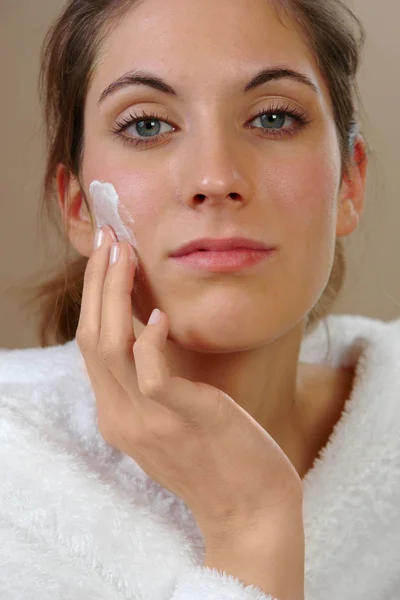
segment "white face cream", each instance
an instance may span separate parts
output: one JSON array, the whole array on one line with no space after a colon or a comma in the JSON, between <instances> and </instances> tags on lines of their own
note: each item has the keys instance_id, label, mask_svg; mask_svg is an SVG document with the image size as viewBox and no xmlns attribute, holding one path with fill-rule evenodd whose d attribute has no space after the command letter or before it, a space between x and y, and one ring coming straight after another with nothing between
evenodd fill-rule
<instances>
[{"instance_id":1,"label":"white face cream","mask_svg":"<svg viewBox=\"0 0 400 600\"><path fill-rule=\"evenodd\" d=\"M135 221L126 208L121 205L118 195L114 187L111 183L104 183L95 180L90 185L89 191L93 201L93 211L99 228L107 226L111 226L115 232L119 241L126 241L131 244L134 248L138 248L137 242L133 233L130 229L125 226L120 215L121 212L126 220L134 225Z\"/></svg>"}]
</instances>

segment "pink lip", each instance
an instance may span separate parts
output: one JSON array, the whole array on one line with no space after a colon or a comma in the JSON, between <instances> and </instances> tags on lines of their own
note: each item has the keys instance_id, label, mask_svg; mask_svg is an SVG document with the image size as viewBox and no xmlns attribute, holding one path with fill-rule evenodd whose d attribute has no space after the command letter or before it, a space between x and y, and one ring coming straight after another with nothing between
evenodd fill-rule
<instances>
[{"instance_id":1,"label":"pink lip","mask_svg":"<svg viewBox=\"0 0 400 600\"><path fill-rule=\"evenodd\" d=\"M183 245L171 254L172 257L180 257L194 252L198 250L213 251L228 251L240 249L265 250L270 250L275 248L275 246L268 245L262 241L255 240L243 237L231 237L229 238L200 238Z\"/></svg>"},{"instance_id":2,"label":"pink lip","mask_svg":"<svg viewBox=\"0 0 400 600\"><path fill-rule=\"evenodd\" d=\"M227 251L197 251L178 257L172 257L174 261L185 267L211 271L216 272L232 272L253 266L270 257L275 254L275 250L262 250L241 248Z\"/></svg>"}]
</instances>

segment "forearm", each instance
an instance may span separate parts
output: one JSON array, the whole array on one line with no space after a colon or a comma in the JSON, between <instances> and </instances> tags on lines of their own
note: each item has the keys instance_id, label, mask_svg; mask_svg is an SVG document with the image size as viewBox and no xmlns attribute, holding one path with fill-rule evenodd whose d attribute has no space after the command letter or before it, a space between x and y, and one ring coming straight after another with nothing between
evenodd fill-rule
<instances>
[{"instance_id":1,"label":"forearm","mask_svg":"<svg viewBox=\"0 0 400 600\"><path fill-rule=\"evenodd\" d=\"M304 600L304 531L302 514L300 510L298 514L280 515L274 518L269 517L257 527L247 529L236 530L232 537L226 536L224 543L206 543L206 553L204 566L228 573L239 579L246 585L253 585L262 590L265 594L274 596L277 600Z\"/></svg>"}]
</instances>

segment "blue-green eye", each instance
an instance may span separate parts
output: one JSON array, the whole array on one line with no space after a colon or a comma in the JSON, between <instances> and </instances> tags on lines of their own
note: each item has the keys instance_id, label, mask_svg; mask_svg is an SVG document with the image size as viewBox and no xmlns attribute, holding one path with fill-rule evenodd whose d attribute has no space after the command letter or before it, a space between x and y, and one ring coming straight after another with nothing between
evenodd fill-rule
<instances>
[{"instance_id":1,"label":"blue-green eye","mask_svg":"<svg viewBox=\"0 0 400 600\"><path fill-rule=\"evenodd\" d=\"M268 114L264 113L262 116L258 117L262 122L262 123L267 129L270 125L274 129L278 129L282 128L285 122L287 115L283 113L272 113Z\"/></svg>"},{"instance_id":2,"label":"blue-green eye","mask_svg":"<svg viewBox=\"0 0 400 600\"><path fill-rule=\"evenodd\" d=\"M160 133L161 127L157 122L166 124L170 126L174 129L174 127L164 120L161 115L154 114L149 114L144 111L140 116L134 112L127 117L116 123L115 129L111 132L120 136L124 142L138 146L145 145L161 141L169 132ZM305 113L288 105L284 106L272 106L268 109L262 109L247 123L251 123L259 118L262 123L263 127L258 127L247 125L249 129L257 129L264 135L269 134L269 138L291 136L300 128L306 125L310 122L307 118ZM136 126L136 132L144 138L122 135L122 133L127 131L132 126ZM289 116L295 123L294 127L284 128L285 121Z\"/></svg>"}]
</instances>

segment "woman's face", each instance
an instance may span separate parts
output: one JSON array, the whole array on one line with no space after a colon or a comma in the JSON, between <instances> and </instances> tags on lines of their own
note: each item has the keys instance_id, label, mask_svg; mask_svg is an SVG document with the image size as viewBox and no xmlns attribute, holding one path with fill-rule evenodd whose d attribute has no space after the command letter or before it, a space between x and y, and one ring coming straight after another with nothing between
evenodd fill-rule
<instances>
[{"instance_id":1,"label":"woman's face","mask_svg":"<svg viewBox=\"0 0 400 600\"><path fill-rule=\"evenodd\" d=\"M131 227L138 243L142 274L134 314L143 322L156 305L169 315L171 337L189 348L237 348L256 347L294 327L311 310L325 289L333 265L341 168L339 145L328 90L311 52L297 30L284 27L266 0L147 0L131 10L104 42L85 105L85 137L82 181L90 206L89 185L94 179L114 184L121 202L136 221ZM234 273L215 273L184 268L168 256L181 245L198 237L228 237L235 234L255 238L278 247L273 259ZM98 101L105 89L127 72L148 71L167 82L177 92L174 96L144 85L121 85ZM294 71L308 77L316 89L293 78L275 78L245 93L244 88L260 70L280 67ZM143 113L158 117L128 125L132 115L143 118ZM307 122L303 124L286 111L293 111ZM125 131L112 132L127 123ZM134 145L144 139L147 145Z\"/></svg>"}]
</instances>

